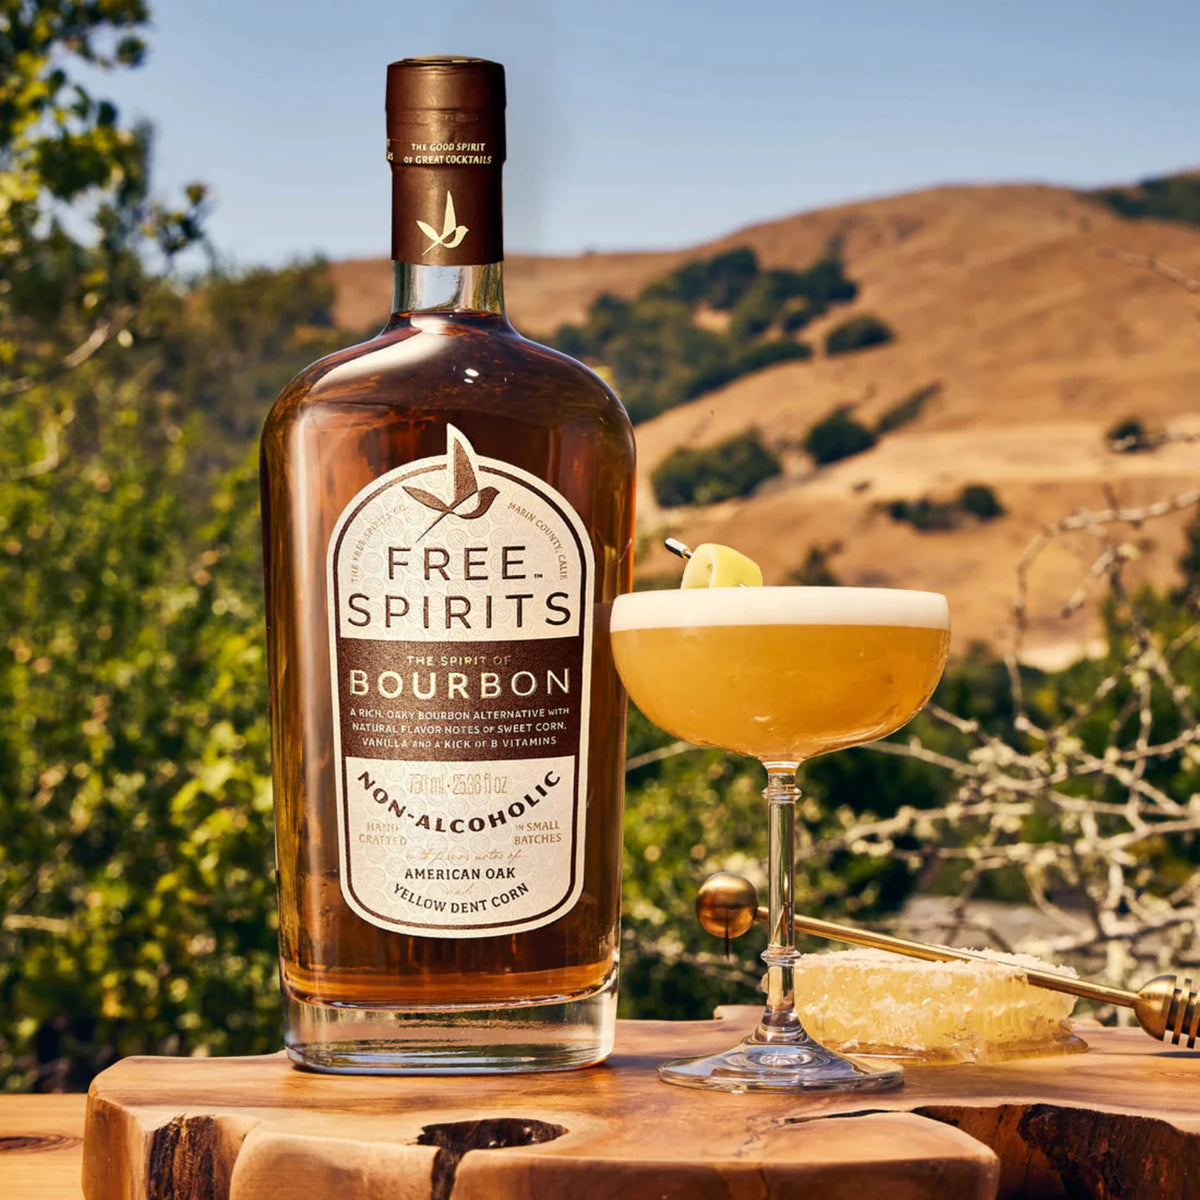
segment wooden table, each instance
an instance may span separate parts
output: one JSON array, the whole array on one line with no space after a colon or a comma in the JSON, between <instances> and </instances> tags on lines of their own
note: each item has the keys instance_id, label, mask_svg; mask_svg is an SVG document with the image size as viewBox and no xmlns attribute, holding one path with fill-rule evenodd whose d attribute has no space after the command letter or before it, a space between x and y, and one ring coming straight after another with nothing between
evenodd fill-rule
<instances>
[{"instance_id":1,"label":"wooden table","mask_svg":"<svg viewBox=\"0 0 1200 1200\"><path fill-rule=\"evenodd\" d=\"M93 1085L88 1174L91 1199L126 1198L234 1200L523 1200L530 1197L639 1200L764 1200L803 1195L806 1200L989 1200L993 1197L1084 1197L1183 1200L1200 1196L1200 1055L1154 1042L1139 1030L1082 1029L1090 1052L985 1066L908 1067L906 1088L895 1093L788 1097L702 1093L658 1084L654 1069L660 1057L721 1049L757 1017L755 1009L730 1009L715 1022L622 1022L613 1059L588 1071L520 1077L434 1078L327 1077L294 1070L281 1055L247 1059L129 1059L109 1070ZM84 1096L0 1097L0 1200L80 1200L83 1154Z\"/></svg>"}]
</instances>

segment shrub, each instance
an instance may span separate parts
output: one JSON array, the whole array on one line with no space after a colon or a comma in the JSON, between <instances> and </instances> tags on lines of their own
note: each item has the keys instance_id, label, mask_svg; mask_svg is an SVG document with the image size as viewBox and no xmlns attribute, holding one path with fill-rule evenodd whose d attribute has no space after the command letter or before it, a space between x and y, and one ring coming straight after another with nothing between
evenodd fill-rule
<instances>
[{"instance_id":1,"label":"shrub","mask_svg":"<svg viewBox=\"0 0 1200 1200\"><path fill-rule=\"evenodd\" d=\"M706 390L696 380L712 380L707 387L717 386L735 374L729 340L717 333L694 326L690 309L680 301L640 301L630 311L629 320L603 342L603 358L611 367L630 416L635 422L645 420Z\"/></svg>"},{"instance_id":2,"label":"shrub","mask_svg":"<svg viewBox=\"0 0 1200 1200\"><path fill-rule=\"evenodd\" d=\"M1135 453L1149 451L1156 448L1158 440L1153 433L1149 431L1139 418L1128 418L1111 427L1105 435L1105 440L1110 450L1119 453Z\"/></svg>"},{"instance_id":3,"label":"shrub","mask_svg":"<svg viewBox=\"0 0 1200 1200\"><path fill-rule=\"evenodd\" d=\"M742 297L758 274L759 266L755 252L747 246L729 251L712 259L708 265L708 281L706 298L713 307L720 310L731 310Z\"/></svg>"},{"instance_id":4,"label":"shrub","mask_svg":"<svg viewBox=\"0 0 1200 1200\"><path fill-rule=\"evenodd\" d=\"M738 359L739 373L749 373L783 361L804 361L813 358L813 350L811 346L802 342L787 340L774 340L750 346Z\"/></svg>"},{"instance_id":5,"label":"shrub","mask_svg":"<svg viewBox=\"0 0 1200 1200\"><path fill-rule=\"evenodd\" d=\"M991 487L985 484L970 484L963 488L958 499L958 505L965 512L983 521L989 521L1004 515L1005 510Z\"/></svg>"},{"instance_id":6,"label":"shrub","mask_svg":"<svg viewBox=\"0 0 1200 1200\"><path fill-rule=\"evenodd\" d=\"M835 327L827 336L825 346L827 355L832 356L848 353L891 342L895 335L889 326L879 318L869 314L862 314L851 318Z\"/></svg>"},{"instance_id":7,"label":"shrub","mask_svg":"<svg viewBox=\"0 0 1200 1200\"><path fill-rule=\"evenodd\" d=\"M633 303L608 293L604 293L595 299L589 308L586 332L593 347L602 346L610 339L630 327L633 319Z\"/></svg>"},{"instance_id":8,"label":"shrub","mask_svg":"<svg viewBox=\"0 0 1200 1200\"><path fill-rule=\"evenodd\" d=\"M658 503L667 507L697 504L709 504L749 494L765 480L780 473L781 465L776 455L764 444L756 431L751 430L704 449L681 447L668 456L652 473L651 482Z\"/></svg>"},{"instance_id":9,"label":"shrub","mask_svg":"<svg viewBox=\"0 0 1200 1200\"><path fill-rule=\"evenodd\" d=\"M884 412L876 423L876 434L882 435L893 431L917 419L928 401L940 393L943 385L939 382L935 382L912 393Z\"/></svg>"},{"instance_id":10,"label":"shrub","mask_svg":"<svg viewBox=\"0 0 1200 1200\"><path fill-rule=\"evenodd\" d=\"M960 522L961 515L954 502L935 502L926 496L914 501L908 501L900 499L889 502L886 506L886 510L891 519L897 522L908 523L919 532L947 531L956 528Z\"/></svg>"},{"instance_id":11,"label":"shrub","mask_svg":"<svg viewBox=\"0 0 1200 1200\"><path fill-rule=\"evenodd\" d=\"M826 465L868 450L875 444L875 435L866 427L849 415L846 409L842 408L835 411L812 427L804 439L803 448L819 465Z\"/></svg>"},{"instance_id":12,"label":"shrub","mask_svg":"<svg viewBox=\"0 0 1200 1200\"><path fill-rule=\"evenodd\" d=\"M809 301L824 308L836 303L848 303L858 296L858 285L846 275L841 257L837 254L828 253L800 276L801 284L796 294L805 296Z\"/></svg>"},{"instance_id":13,"label":"shrub","mask_svg":"<svg viewBox=\"0 0 1200 1200\"><path fill-rule=\"evenodd\" d=\"M734 307L729 335L735 338L747 338L760 335L778 319L783 307L789 300L805 295L805 275L788 270L771 270L761 272L748 287Z\"/></svg>"},{"instance_id":14,"label":"shrub","mask_svg":"<svg viewBox=\"0 0 1200 1200\"><path fill-rule=\"evenodd\" d=\"M794 333L804 328L827 311L827 305L806 299L797 306L786 310L781 320L781 328L784 333Z\"/></svg>"},{"instance_id":15,"label":"shrub","mask_svg":"<svg viewBox=\"0 0 1200 1200\"><path fill-rule=\"evenodd\" d=\"M638 423L770 364L813 357L812 347L788 338L762 341L762 335L778 322L793 332L829 306L857 294L856 286L845 275L840 259L829 253L806 271L760 270L754 250L742 246L709 259L688 261L644 288L633 302L608 293L595 298L582 324L563 324L550 339L550 344L575 357L608 365L632 420ZM696 325L696 308L703 302L732 313L729 331L722 333Z\"/></svg>"},{"instance_id":16,"label":"shrub","mask_svg":"<svg viewBox=\"0 0 1200 1200\"><path fill-rule=\"evenodd\" d=\"M805 271L799 272L783 269L762 271L748 287L734 308L730 331L731 336L740 338L757 337L779 319L786 331L792 332L824 313L831 304L844 303L857 297L857 285L846 277L840 259L826 257ZM802 301L801 308L786 309L790 301Z\"/></svg>"},{"instance_id":17,"label":"shrub","mask_svg":"<svg viewBox=\"0 0 1200 1200\"><path fill-rule=\"evenodd\" d=\"M651 283L642 292L639 299L669 299L681 301L691 306L705 299L709 288L710 276L710 263L706 260L692 260L675 269L662 278Z\"/></svg>"},{"instance_id":18,"label":"shrub","mask_svg":"<svg viewBox=\"0 0 1200 1200\"><path fill-rule=\"evenodd\" d=\"M1170 220L1200 225L1200 179L1186 174L1146 179L1134 187L1102 189L1090 194L1126 219L1155 219Z\"/></svg>"},{"instance_id":19,"label":"shrub","mask_svg":"<svg viewBox=\"0 0 1200 1200\"><path fill-rule=\"evenodd\" d=\"M811 545L802 564L788 573L788 583L805 586L839 586L842 582L830 566L830 559L842 549L841 542L834 542L827 545Z\"/></svg>"},{"instance_id":20,"label":"shrub","mask_svg":"<svg viewBox=\"0 0 1200 1200\"><path fill-rule=\"evenodd\" d=\"M553 339L555 347L565 354L578 359L583 359L593 355L593 345L585 330L581 326L572 324L563 324L556 332Z\"/></svg>"},{"instance_id":21,"label":"shrub","mask_svg":"<svg viewBox=\"0 0 1200 1200\"><path fill-rule=\"evenodd\" d=\"M920 532L948 531L960 527L967 516L984 522L1000 518L1006 511L990 486L985 484L971 484L965 486L954 500L935 501L926 496L914 501L899 499L886 503L882 507L894 521L908 523Z\"/></svg>"}]
</instances>

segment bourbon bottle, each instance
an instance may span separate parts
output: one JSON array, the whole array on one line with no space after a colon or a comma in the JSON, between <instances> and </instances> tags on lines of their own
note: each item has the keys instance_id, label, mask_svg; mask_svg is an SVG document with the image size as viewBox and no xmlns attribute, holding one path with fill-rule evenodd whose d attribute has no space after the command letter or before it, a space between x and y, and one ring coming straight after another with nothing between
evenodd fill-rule
<instances>
[{"instance_id":1,"label":"bourbon bottle","mask_svg":"<svg viewBox=\"0 0 1200 1200\"><path fill-rule=\"evenodd\" d=\"M629 420L615 395L587 367L519 336L505 318L502 287L501 166L504 159L504 69L483 59L406 59L388 67L387 130L393 181L394 314L378 337L315 362L284 390L268 415L261 444L283 993L288 1053L308 1068L347 1072L543 1071L596 1063L611 1049L616 1001L625 699L612 662L608 631L611 600L631 584L634 446Z\"/></svg>"}]
</instances>

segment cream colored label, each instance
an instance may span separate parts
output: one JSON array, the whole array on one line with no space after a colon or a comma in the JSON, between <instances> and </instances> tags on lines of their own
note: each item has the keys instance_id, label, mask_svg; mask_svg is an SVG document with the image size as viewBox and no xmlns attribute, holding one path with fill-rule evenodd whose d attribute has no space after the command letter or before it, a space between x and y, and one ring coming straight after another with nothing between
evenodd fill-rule
<instances>
[{"instance_id":1,"label":"cream colored label","mask_svg":"<svg viewBox=\"0 0 1200 1200\"><path fill-rule=\"evenodd\" d=\"M478 937L536 929L572 909L582 888L594 574L591 543L579 517L560 494L528 472L477 453L460 431L449 426L446 453L395 469L363 489L345 508L329 543L328 576L342 896L359 916L381 927L428 937Z\"/></svg>"}]
</instances>

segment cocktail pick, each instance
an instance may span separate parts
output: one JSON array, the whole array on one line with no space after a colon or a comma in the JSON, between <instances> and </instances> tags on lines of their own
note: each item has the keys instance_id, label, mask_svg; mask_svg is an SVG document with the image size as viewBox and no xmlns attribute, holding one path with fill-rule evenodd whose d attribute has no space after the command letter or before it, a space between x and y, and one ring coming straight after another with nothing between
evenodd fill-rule
<instances>
[{"instance_id":1,"label":"cocktail pick","mask_svg":"<svg viewBox=\"0 0 1200 1200\"><path fill-rule=\"evenodd\" d=\"M667 550L681 558L688 559L692 557L693 552L690 547L680 540L672 537L664 538L664 545Z\"/></svg>"},{"instance_id":2,"label":"cocktail pick","mask_svg":"<svg viewBox=\"0 0 1200 1200\"><path fill-rule=\"evenodd\" d=\"M1190 977L1166 974L1155 977L1136 992L1082 980L1049 971L1021 967L1029 982L1035 986L1132 1009L1142 1029L1154 1038L1178 1044L1184 1036L1189 1049L1193 1047L1200 1032L1200 993ZM744 934L755 922L766 924L768 909L759 906L755 887L743 877L723 872L712 875L701 885L695 908L703 929L727 940ZM796 915L793 922L795 930L813 936L896 953L928 961L997 961L979 953L922 943L820 919Z\"/></svg>"}]
</instances>

